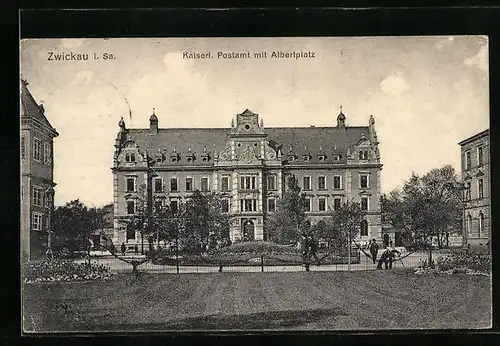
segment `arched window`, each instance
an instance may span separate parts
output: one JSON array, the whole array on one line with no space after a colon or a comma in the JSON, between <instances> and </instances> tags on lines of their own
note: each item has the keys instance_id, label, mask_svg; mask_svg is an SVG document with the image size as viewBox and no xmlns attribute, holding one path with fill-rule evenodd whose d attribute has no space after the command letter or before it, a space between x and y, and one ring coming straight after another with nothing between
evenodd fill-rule
<instances>
[{"instance_id":1,"label":"arched window","mask_svg":"<svg viewBox=\"0 0 500 346\"><path fill-rule=\"evenodd\" d=\"M469 234L472 230L472 218L470 214L470 212L467 216L466 229Z\"/></svg>"},{"instance_id":2,"label":"arched window","mask_svg":"<svg viewBox=\"0 0 500 346\"><path fill-rule=\"evenodd\" d=\"M130 155L128 152L125 156L125 160L126 162L130 162Z\"/></svg>"},{"instance_id":3,"label":"arched window","mask_svg":"<svg viewBox=\"0 0 500 346\"><path fill-rule=\"evenodd\" d=\"M481 211L479 214L479 222L478 237L481 237L482 232L483 234L484 226L484 215Z\"/></svg>"},{"instance_id":4,"label":"arched window","mask_svg":"<svg viewBox=\"0 0 500 346\"><path fill-rule=\"evenodd\" d=\"M362 220L361 223L361 236L368 236L368 224L366 220Z\"/></svg>"}]
</instances>

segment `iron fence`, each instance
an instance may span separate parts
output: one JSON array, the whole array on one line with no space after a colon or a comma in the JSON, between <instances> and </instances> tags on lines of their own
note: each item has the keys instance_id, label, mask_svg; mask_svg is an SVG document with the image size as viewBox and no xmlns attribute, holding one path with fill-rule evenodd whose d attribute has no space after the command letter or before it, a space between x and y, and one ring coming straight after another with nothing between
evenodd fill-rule
<instances>
[{"instance_id":1,"label":"iron fence","mask_svg":"<svg viewBox=\"0 0 500 346\"><path fill-rule=\"evenodd\" d=\"M197 257L186 257L181 255L177 258L173 256L160 264L156 261L149 261L142 264L136 269L140 272L174 274L179 273L206 273L229 272L287 272L310 271L359 271L376 270L383 250L379 252L375 262L363 251L352 250L350 265L347 257L343 254L332 254L318 253L319 266L315 258L305 259L300 256L290 256L275 254L252 255L242 256L237 259L211 260L203 259L203 255L197 260L193 260ZM90 262L107 266L111 272L118 273L132 272L132 265L124 261L139 260L145 259L145 255L118 255L122 260L106 254L95 254L90 257ZM403 252L392 261L392 269L407 268L415 268L429 255L425 252ZM89 261L89 258L74 260L79 263ZM382 263L381 269L385 270L386 264ZM387 263L387 268L391 264Z\"/></svg>"}]
</instances>

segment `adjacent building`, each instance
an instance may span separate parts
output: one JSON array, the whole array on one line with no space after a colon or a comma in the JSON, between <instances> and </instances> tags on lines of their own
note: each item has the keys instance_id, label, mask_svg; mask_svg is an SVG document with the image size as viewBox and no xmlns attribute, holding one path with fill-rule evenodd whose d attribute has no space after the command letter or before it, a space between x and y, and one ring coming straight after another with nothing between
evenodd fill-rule
<instances>
[{"instance_id":1,"label":"adjacent building","mask_svg":"<svg viewBox=\"0 0 500 346\"><path fill-rule=\"evenodd\" d=\"M128 129L122 117L119 123L119 130L115 143L114 164L112 168L114 183L114 244L120 244L124 242L129 249L142 242L141 235L126 227L126 219L137 212L141 187L150 188L154 205L150 208L169 204L173 209L197 190L218 192L224 197L226 211L232 215L231 240L267 240L266 218L276 210L277 202L285 191L287 179L296 177L308 200L307 210L313 223L328 215L330 209L338 208L344 201L351 200L357 201L368 214L361 225L360 240L381 239L380 188L381 161L374 117L369 117L367 126L348 126L341 108L335 125L328 127L265 127L258 115L247 109L232 120L230 128L160 128L158 118L154 111L149 120L149 129Z\"/></svg>"},{"instance_id":2,"label":"adjacent building","mask_svg":"<svg viewBox=\"0 0 500 346\"><path fill-rule=\"evenodd\" d=\"M491 180L490 169L490 157L489 130L485 130L460 142L461 150L461 162L462 172L461 176L465 189L464 197L465 201L464 220L464 231L463 233L464 245L487 245L491 237L491 196L490 184Z\"/></svg>"},{"instance_id":3,"label":"adjacent building","mask_svg":"<svg viewBox=\"0 0 500 346\"><path fill-rule=\"evenodd\" d=\"M21 95L20 115L21 121L20 150L21 172L21 248L23 260L29 260L45 253L47 249L47 236L50 229L50 218L53 205L54 188L53 173L54 162L53 158L53 139L59 135L52 126L45 115L43 105L37 103L27 88L28 84L24 79L21 83Z\"/></svg>"}]
</instances>

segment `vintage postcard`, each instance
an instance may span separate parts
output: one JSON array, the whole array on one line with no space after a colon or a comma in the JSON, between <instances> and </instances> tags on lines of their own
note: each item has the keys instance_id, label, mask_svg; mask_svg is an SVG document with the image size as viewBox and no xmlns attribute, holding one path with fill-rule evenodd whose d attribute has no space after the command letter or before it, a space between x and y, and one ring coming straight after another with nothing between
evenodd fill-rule
<instances>
[{"instance_id":1,"label":"vintage postcard","mask_svg":"<svg viewBox=\"0 0 500 346\"><path fill-rule=\"evenodd\" d=\"M492 324L488 36L383 36L375 37L25 39L20 42L20 115L22 314L23 333L149 331L358 331L444 329L488 329Z\"/></svg>"}]
</instances>

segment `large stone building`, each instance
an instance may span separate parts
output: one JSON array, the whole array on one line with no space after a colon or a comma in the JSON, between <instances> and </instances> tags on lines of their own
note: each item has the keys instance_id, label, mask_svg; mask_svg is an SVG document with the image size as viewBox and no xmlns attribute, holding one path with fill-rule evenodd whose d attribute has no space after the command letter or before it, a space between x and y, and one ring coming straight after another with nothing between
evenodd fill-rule
<instances>
[{"instance_id":1,"label":"large stone building","mask_svg":"<svg viewBox=\"0 0 500 346\"><path fill-rule=\"evenodd\" d=\"M139 234L127 229L124 220L137 209L139 187L150 185L155 205L167 203L175 207L178 203L191 195L196 190L221 192L226 202L227 210L233 218L230 234L231 240L266 239L265 218L275 210L277 201L283 195L288 177L295 176L307 197L310 217L313 223L328 215L329 208L338 208L343 202L351 199L359 203L367 212L366 221L361 224L360 241L372 238L381 239L380 200L380 174L382 168L374 119L371 115L366 126L346 126L346 116L340 110L335 127L265 127L258 115L247 109L233 119L230 128L160 128L156 114L151 115L149 129L127 129L123 118L119 123L120 128L116 139L113 171L114 179L114 244L125 242L130 249L141 241Z\"/></svg>"},{"instance_id":2,"label":"large stone building","mask_svg":"<svg viewBox=\"0 0 500 346\"><path fill-rule=\"evenodd\" d=\"M464 221L464 245L468 244L475 245L488 245L491 235L491 223L490 214L491 207L490 180L489 130L485 130L460 142L461 149L462 175L462 179L465 186L465 191L464 196L465 200Z\"/></svg>"},{"instance_id":3,"label":"large stone building","mask_svg":"<svg viewBox=\"0 0 500 346\"><path fill-rule=\"evenodd\" d=\"M37 104L27 87L28 83L22 79L21 86L21 103L20 107L21 127L20 145L21 175L21 250L23 260L29 260L45 253L47 249L47 232L50 228L50 219L54 192L53 169L54 165L53 154L53 139L59 135L47 119L44 113L43 105Z\"/></svg>"}]
</instances>

